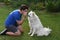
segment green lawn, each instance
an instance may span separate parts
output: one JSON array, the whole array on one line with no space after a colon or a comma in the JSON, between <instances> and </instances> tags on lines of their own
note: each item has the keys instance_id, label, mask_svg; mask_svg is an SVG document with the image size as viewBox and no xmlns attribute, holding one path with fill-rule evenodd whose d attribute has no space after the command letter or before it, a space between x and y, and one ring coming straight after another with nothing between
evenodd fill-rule
<instances>
[{"instance_id":1,"label":"green lawn","mask_svg":"<svg viewBox=\"0 0 60 40\"><path fill-rule=\"evenodd\" d=\"M39 17L43 25L47 27L49 26L52 30L51 34L49 36L45 37L46 36L41 37L37 37L35 34L33 37L31 37L28 35L29 29L29 27L27 19L25 21L23 25L24 30L24 34L20 35L22 36L15 37L4 35L0 35L0 40L60 40L60 35L59 37L60 33L60 28L59 30L60 26L60 13L51 13L44 11L35 11L36 13ZM6 17L8 16L9 12L10 12L14 9L6 7L0 7L0 30L1 32L4 28L4 22Z\"/></svg>"}]
</instances>

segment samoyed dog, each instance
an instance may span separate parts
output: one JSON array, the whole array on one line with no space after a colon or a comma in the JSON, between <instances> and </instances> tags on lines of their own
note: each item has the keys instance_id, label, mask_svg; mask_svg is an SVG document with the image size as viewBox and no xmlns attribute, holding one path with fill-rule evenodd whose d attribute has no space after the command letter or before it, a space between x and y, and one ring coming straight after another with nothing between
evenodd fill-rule
<instances>
[{"instance_id":1,"label":"samoyed dog","mask_svg":"<svg viewBox=\"0 0 60 40\"><path fill-rule=\"evenodd\" d=\"M43 26L40 20L36 14L34 13L36 12L30 11L28 14L28 20L30 28L30 32L27 34L30 34L30 36L34 36L32 35L37 34L37 36L47 36L51 33L51 29L48 27L49 28L43 27Z\"/></svg>"}]
</instances>

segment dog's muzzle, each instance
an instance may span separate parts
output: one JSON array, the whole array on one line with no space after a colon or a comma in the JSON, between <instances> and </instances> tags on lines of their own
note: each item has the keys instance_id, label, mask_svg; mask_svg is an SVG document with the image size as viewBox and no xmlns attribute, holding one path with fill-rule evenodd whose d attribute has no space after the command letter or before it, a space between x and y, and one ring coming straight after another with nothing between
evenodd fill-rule
<instances>
[{"instance_id":1,"label":"dog's muzzle","mask_svg":"<svg viewBox=\"0 0 60 40\"><path fill-rule=\"evenodd\" d=\"M29 17L30 17L30 15L26 15Z\"/></svg>"}]
</instances>

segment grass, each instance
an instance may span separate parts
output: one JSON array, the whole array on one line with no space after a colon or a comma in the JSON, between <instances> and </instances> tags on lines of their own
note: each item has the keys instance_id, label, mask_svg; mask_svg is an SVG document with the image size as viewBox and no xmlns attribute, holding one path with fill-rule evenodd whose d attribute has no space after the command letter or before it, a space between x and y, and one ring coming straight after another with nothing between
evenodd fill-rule
<instances>
[{"instance_id":1,"label":"grass","mask_svg":"<svg viewBox=\"0 0 60 40\"><path fill-rule=\"evenodd\" d=\"M24 32L25 33L20 36L16 37L15 37L4 35L0 35L0 40L60 40L60 35L59 37L60 31L60 13L51 13L44 11L36 11L38 10L35 11L36 13L39 17L43 25L47 27L49 26L52 30L51 34L49 36L45 37L46 36L41 37L37 37L35 34L33 37L31 37L28 35L29 29L29 27L27 19L25 21L22 26L23 26ZM12 8L4 7L0 7L0 30L1 32L4 28L4 22L9 13L13 10Z\"/></svg>"}]
</instances>

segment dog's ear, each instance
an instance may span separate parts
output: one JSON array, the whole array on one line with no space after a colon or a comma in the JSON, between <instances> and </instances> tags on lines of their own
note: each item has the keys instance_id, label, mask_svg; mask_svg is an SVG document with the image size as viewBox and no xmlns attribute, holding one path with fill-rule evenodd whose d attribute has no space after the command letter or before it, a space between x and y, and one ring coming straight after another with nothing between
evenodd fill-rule
<instances>
[{"instance_id":1,"label":"dog's ear","mask_svg":"<svg viewBox=\"0 0 60 40\"><path fill-rule=\"evenodd\" d=\"M34 12L32 10L29 12Z\"/></svg>"},{"instance_id":2,"label":"dog's ear","mask_svg":"<svg viewBox=\"0 0 60 40\"><path fill-rule=\"evenodd\" d=\"M33 12L33 15L35 15L35 12Z\"/></svg>"},{"instance_id":3,"label":"dog's ear","mask_svg":"<svg viewBox=\"0 0 60 40\"><path fill-rule=\"evenodd\" d=\"M33 12L33 17L35 15Z\"/></svg>"}]
</instances>

